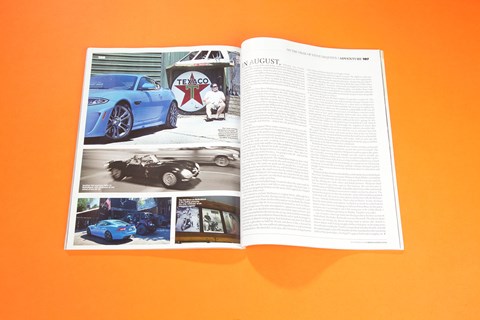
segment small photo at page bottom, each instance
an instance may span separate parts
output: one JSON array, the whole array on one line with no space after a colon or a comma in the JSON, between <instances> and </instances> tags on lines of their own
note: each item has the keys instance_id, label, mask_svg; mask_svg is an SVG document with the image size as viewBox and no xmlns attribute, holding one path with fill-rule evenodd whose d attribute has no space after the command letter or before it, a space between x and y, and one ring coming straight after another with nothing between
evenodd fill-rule
<instances>
[{"instance_id":1,"label":"small photo at page bottom","mask_svg":"<svg viewBox=\"0 0 480 320\"><path fill-rule=\"evenodd\" d=\"M79 198L77 201L77 212L75 224L74 246L89 246L108 247L112 246L117 247L155 246L170 245L171 209L172 200L169 196L165 198Z\"/></svg>"},{"instance_id":2,"label":"small photo at page bottom","mask_svg":"<svg viewBox=\"0 0 480 320\"><path fill-rule=\"evenodd\" d=\"M176 205L175 238L175 244L192 243L240 243L240 198L231 196L214 196L196 197L178 197Z\"/></svg>"}]
</instances>

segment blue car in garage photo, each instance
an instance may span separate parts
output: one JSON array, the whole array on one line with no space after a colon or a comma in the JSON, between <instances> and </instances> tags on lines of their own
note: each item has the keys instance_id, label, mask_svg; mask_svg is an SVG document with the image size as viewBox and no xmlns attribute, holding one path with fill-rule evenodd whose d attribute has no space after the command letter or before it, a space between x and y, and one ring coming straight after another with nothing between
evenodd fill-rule
<instances>
[{"instance_id":1,"label":"blue car in garage photo","mask_svg":"<svg viewBox=\"0 0 480 320\"><path fill-rule=\"evenodd\" d=\"M91 76L90 82L85 133L85 138L101 137L111 142L128 139L133 130L157 126L164 126L168 128L176 128L178 112L178 104L173 93L170 89L162 88L157 81L147 76L130 74L100 74Z\"/></svg>"},{"instance_id":2,"label":"blue car in garage photo","mask_svg":"<svg viewBox=\"0 0 480 320\"><path fill-rule=\"evenodd\" d=\"M108 241L128 239L136 234L136 228L134 225L121 220L103 220L95 224L87 227L87 235L100 237Z\"/></svg>"}]
</instances>

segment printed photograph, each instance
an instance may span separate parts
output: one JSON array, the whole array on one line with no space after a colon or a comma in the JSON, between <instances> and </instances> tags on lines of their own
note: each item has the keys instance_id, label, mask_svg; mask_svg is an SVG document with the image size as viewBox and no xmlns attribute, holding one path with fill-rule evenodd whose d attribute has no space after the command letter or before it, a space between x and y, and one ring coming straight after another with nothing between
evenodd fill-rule
<instances>
[{"instance_id":1,"label":"printed photograph","mask_svg":"<svg viewBox=\"0 0 480 320\"><path fill-rule=\"evenodd\" d=\"M84 149L80 175L79 192L85 193L114 192L165 192L183 190L193 190L197 191L210 190L219 190L240 191L240 153L237 147L219 147L170 148L166 149L154 148L130 149Z\"/></svg>"},{"instance_id":2,"label":"printed photograph","mask_svg":"<svg viewBox=\"0 0 480 320\"><path fill-rule=\"evenodd\" d=\"M84 144L170 144L222 142L239 143L240 89L240 53L219 49L209 49L187 52L106 52L99 50L93 52L91 59L91 73L88 91L88 102L84 135Z\"/></svg>"},{"instance_id":3,"label":"printed photograph","mask_svg":"<svg viewBox=\"0 0 480 320\"><path fill-rule=\"evenodd\" d=\"M77 200L77 211L75 225L75 230L74 245L149 245L170 244L171 208L171 198L81 198Z\"/></svg>"},{"instance_id":4,"label":"printed photograph","mask_svg":"<svg viewBox=\"0 0 480 320\"><path fill-rule=\"evenodd\" d=\"M239 216L233 213L224 211L223 215L225 222L226 232L230 234L237 235L241 234L240 233L240 225Z\"/></svg>"},{"instance_id":5,"label":"printed photograph","mask_svg":"<svg viewBox=\"0 0 480 320\"><path fill-rule=\"evenodd\" d=\"M223 233L224 233L224 231L222 222L221 211L205 208L202 209L203 221L203 228L204 232Z\"/></svg>"},{"instance_id":6,"label":"printed photograph","mask_svg":"<svg viewBox=\"0 0 480 320\"><path fill-rule=\"evenodd\" d=\"M176 231L185 232L200 232L200 209L197 207L178 207L176 211L176 217L177 221L176 226Z\"/></svg>"},{"instance_id":7,"label":"printed photograph","mask_svg":"<svg viewBox=\"0 0 480 320\"><path fill-rule=\"evenodd\" d=\"M208 196L204 197L177 197L176 214L175 243L208 242L240 243L240 198L232 196Z\"/></svg>"}]
</instances>

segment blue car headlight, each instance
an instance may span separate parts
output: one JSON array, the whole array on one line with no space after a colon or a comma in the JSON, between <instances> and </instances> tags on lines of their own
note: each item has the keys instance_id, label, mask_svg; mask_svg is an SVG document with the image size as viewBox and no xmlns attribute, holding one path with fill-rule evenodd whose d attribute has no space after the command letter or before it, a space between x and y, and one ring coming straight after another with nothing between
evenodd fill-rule
<instances>
[{"instance_id":1,"label":"blue car headlight","mask_svg":"<svg viewBox=\"0 0 480 320\"><path fill-rule=\"evenodd\" d=\"M98 105L107 103L109 100L105 98L89 98L88 101L88 105Z\"/></svg>"}]
</instances>

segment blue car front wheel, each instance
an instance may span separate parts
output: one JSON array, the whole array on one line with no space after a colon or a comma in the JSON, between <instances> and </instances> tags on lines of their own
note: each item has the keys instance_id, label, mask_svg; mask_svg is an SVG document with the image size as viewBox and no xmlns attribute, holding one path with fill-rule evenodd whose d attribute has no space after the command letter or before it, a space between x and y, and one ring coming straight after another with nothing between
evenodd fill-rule
<instances>
[{"instance_id":1,"label":"blue car front wheel","mask_svg":"<svg viewBox=\"0 0 480 320\"><path fill-rule=\"evenodd\" d=\"M128 137L132 129L133 125L133 115L130 109L127 105L117 104L112 111L108 122L106 131L105 135L108 139L113 140L120 140L124 139Z\"/></svg>"}]
</instances>

